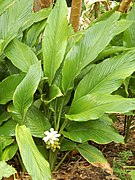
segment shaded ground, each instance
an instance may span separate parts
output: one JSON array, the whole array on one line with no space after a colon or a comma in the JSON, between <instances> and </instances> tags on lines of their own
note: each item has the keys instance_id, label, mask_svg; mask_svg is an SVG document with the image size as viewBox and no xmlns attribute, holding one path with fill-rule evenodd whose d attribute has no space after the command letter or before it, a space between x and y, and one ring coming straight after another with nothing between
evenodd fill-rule
<instances>
[{"instance_id":1,"label":"shaded ground","mask_svg":"<svg viewBox=\"0 0 135 180\"><path fill-rule=\"evenodd\" d=\"M135 130L131 130L130 137L126 145L124 145L112 143L105 145L101 145L93 144L101 150L113 169L119 173L116 174L115 172L113 176L112 176L105 172L100 168L95 167L91 165L78 154L74 153L71 153L65 160L62 164L57 172L53 173L53 180L128 180L132 179L127 175L126 176L128 170L127 171L127 166L131 166L135 166ZM127 163L122 164L120 156L120 152L124 152L122 151L128 151L132 152L132 156L130 156L126 162ZM118 116L118 120L116 125L120 133L123 134L123 128L124 130L123 123L123 118ZM17 179L20 180L30 180L30 178L28 174L20 173L17 174ZM18 171L19 173L19 168L20 166L16 164L15 167ZM116 166L118 165L118 167L115 167L117 169L115 170L114 168L114 162ZM15 162L17 162L16 159ZM123 173L124 170L124 175Z\"/></svg>"}]
</instances>

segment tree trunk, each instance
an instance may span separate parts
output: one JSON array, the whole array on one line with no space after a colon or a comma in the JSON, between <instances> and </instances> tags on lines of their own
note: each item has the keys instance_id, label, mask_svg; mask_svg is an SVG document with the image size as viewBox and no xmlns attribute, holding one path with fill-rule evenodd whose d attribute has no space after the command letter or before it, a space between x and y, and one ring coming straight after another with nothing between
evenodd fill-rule
<instances>
[{"instance_id":1,"label":"tree trunk","mask_svg":"<svg viewBox=\"0 0 135 180\"><path fill-rule=\"evenodd\" d=\"M120 4L118 11L122 12L123 13L127 11L129 7L130 3L132 0L122 0L122 2Z\"/></svg>"},{"instance_id":2,"label":"tree trunk","mask_svg":"<svg viewBox=\"0 0 135 180\"><path fill-rule=\"evenodd\" d=\"M82 0L72 0L71 12L70 17L70 21L72 25L75 32L77 32L79 28L80 17L82 5Z\"/></svg>"}]
</instances>

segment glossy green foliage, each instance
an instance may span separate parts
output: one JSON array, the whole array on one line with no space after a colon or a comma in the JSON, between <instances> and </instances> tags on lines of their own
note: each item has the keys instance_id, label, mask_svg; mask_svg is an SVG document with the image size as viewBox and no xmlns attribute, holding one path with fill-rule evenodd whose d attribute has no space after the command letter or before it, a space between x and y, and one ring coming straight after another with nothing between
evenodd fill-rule
<instances>
[{"instance_id":1,"label":"glossy green foliage","mask_svg":"<svg viewBox=\"0 0 135 180\"><path fill-rule=\"evenodd\" d=\"M112 55L115 55L119 52L124 52L129 51L135 49L133 48L128 48L121 46L109 46L105 48L98 56L95 61L97 61L108 57Z\"/></svg>"},{"instance_id":2,"label":"glossy green foliage","mask_svg":"<svg viewBox=\"0 0 135 180\"><path fill-rule=\"evenodd\" d=\"M80 145L77 147L77 149L80 153L88 162L93 163L97 163L97 162L102 164L103 162L103 164L107 162L107 161L100 151L96 148L86 143L84 143Z\"/></svg>"},{"instance_id":3,"label":"glossy green foliage","mask_svg":"<svg viewBox=\"0 0 135 180\"><path fill-rule=\"evenodd\" d=\"M37 107L33 106L31 106L28 110L27 112L24 120L23 123L26 127L30 129L32 135L35 137L41 138L44 137L44 132L50 129L51 126L49 121L46 117ZM14 121L20 124L22 123L22 118L20 114L11 103L8 107L9 114L11 115Z\"/></svg>"},{"instance_id":4,"label":"glossy green foliage","mask_svg":"<svg viewBox=\"0 0 135 180\"><path fill-rule=\"evenodd\" d=\"M6 78L1 82L0 83L0 104L5 104L10 101L13 100L13 95L16 88L23 79L25 75L23 74L16 74L9 76Z\"/></svg>"},{"instance_id":5,"label":"glossy green foliage","mask_svg":"<svg viewBox=\"0 0 135 180\"><path fill-rule=\"evenodd\" d=\"M39 61L38 63L31 65L28 71L28 72L25 77L22 81L17 87L14 93L13 98L13 103L15 108L20 114L22 118L23 121L28 109L32 104L33 100L33 96L38 86L41 76L41 65Z\"/></svg>"},{"instance_id":6,"label":"glossy green foliage","mask_svg":"<svg viewBox=\"0 0 135 180\"><path fill-rule=\"evenodd\" d=\"M29 129L24 126L25 125L21 126L17 125L16 128L16 137L20 152L23 162L28 172L31 176L33 180L41 179L42 180L47 180L51 179L50 174L49 163L46 161L37 148L33 140L30 132ZM32 168L33 167L35 168Z\"/></svg>"},{"instance_id":7,"label":"glossy green foliage","mask_svg":"<svg viewBox=\"0 0 135 180\"><path fill-rule=\"evenodd\" d=\"M11 118L10 114L8 112L4 111L4 112L0 114L0 125L1 127L2 123L6 121L10 118Z\"/></svg>"},{"instance_id":8,"label":"glossy green foliage","mask_svg":"<svg viewBox=\"0 0 135 180\"><path fill-rule=\"evenodd\" d=\"M14 144L13 144L5 148L2 154L2 158L1 156L2 161L8 161L13 158L15 154L16 154L18 149L18 145L16 143Z\"/></svg>"},{"instance_id":9,"label":"glossy green foliage","mask_svg":"<svg viewBox=\"0 0 135 180\"><path fill-rule=\"evenodd\" d=\"M5 147L13 143L14 141L12 138L7 136L8 137L4 136L0 136L0 160L2 160L1 155L2 157L3 150Z\"/></svg>"},{"instance_id":10,"label":"glossy green foliage","mask_svg":"<svg viewBox=\"0 0 135 180\"><path fill-rule=\"evenodd\" d=\"M112 175L113 174L113 170L111 169L110 165L107 161L103 155L101 151L100 151L96 148L92 146L87 143L84 143L80 144L77 148L77 149L82 156L90 163L95 166L99 167L103 169L107 172Z\"/></svg>"},{"instance_id":11,"label":"glossy green foliage","mask_svg":"<svg viewBox=\"0 0 135 180\"><path fill-rule=\"evenodd\" d=\"M114 95L109 95L101 94L95 93L97 94L89 94L80 98L72 104L68 115L66 115L67 118L71 120L78 121L87 121L91 119L97 119L101 117L104 113L125 113L135 109L135 99L133 98L123 98L122 96Z\"/></svg>"},{"instance_id":12,"label":"glossy green foliage","mask_svg":"<svg viewBox=\"0 0 135 180\"><path fill-rule=\"evenodd\" d=\"M2 177L8 177L6 178L10 177L10 176L15 174L16 172L16 171L13 167L9 165L5 162L4 161L0 161L0 179L4 178Z\"/></svg>"},{"instance_id":13,"label":"glossy green foliage","mask_svg":"<svg viewBox=\"0 0 135 180\"><path fill-rule=\"evenodd\" d=\"M5 1L1 0L0 1L0 16L8 7L9 9L9 6L13 5L15 2L15 0L3 0Z\"/></svg>"},{"instance_id":14,"label":"glossy green foliage","mask_svg":"<svg viewBox=\"0 0 135 180\"><path fill-rule=\"evenodd\" d=\"M61 149L59 150L64 151L70 151L75 149L77 145L77 144L70 140L69 141L70 138L66 139L64 139L61 144Z\"/></svg>"},{"instance_id":15,"label":"glossy green foliage","mask_svg":"<svg viewBox=\"0 0 135 180\"><path fill-rule=\"evenodd\" d=\"M28 30L25 36L25 42L28 46L33 47L35 46L38 40L38 36L39 37L41 33L44 29L46 25L46 20L41 21L43 22L38 22L33 24Z\"/></svg>"},{"instance_id":16,"label":"glossy green foliage","mask_svg":"<svg viewBox=\"0 0 135 180\"><path fill-rule=\"evenodd\" d=\"M14 4L13 2L12 5L7 8L5 12L0 16L0 24L3 24L0 27L0 55L10 41L16 36L17 36L18 31L21 27L27 20L32 11L33 5L33 0L28 0L30 1L24 0L16 0Z\"/></svg>"},{"instance_id":17,"label":"glossy green foliage","mask_svg":"<svg viewBox=\"0 0 135 180\"><path fill-rule=\"evenodd\" d=\"M107 125L109 124L105 122L100 120L93 120L95 121L90 121L83 123L79 122L71 122L69 126L67 127L66 131L63 132L63 134L65 137L70 139L76 142L82 143L84 142L88 142L86 141L91 140L99 144L104 144L109 143L113 141L115 142L124 143L123 136L119 135L117 131L116 130L112 125Z\"/></svg>"},{"instance_id":18,"label":"glossy green foliage","mask_svg":"<svg viewBox=\"0 0 135 180\"><path fill-rule=\"evenodd\" d=\"M124 26L124 29L119 27L117 21L120 15L119 13L114 13L113 15L109 17L106 21L102 21L97 23L88 29L82 38L76 42L75 46L70 50L65 59L65 61L64 66L62 71L63 75L62 83L63 91L66 92L70 89L73 88L74 79L78 76L81 70L90 63L92 63L94 60L98 55L109 43L114 36L120 32L120 29L122 32L125 28ZM128 24L127 28L129 26Z\"/></svg>"},{"instance_id":19,"label":"glossy green foliage","mask_svg":"<svg viewBox=\"0 0 135 180\"><path fill-rule=\"evenodd\" d=\"M13 158L13 157L16 153L18 149L18 147L16 143L14 143L14 139L10 138L12 137L0 135L0 178L1 176L8 177L8 168L6 169L2 170L4 169L1 169L1 164L3 161L3 166L4 164L4 160L5 162L8 161ZM10 171L10 167L9 165L9 169ZM6 172L7 174L7 175L5 174ZM6 168L6 166L4 167ZM13 170L12 168L11 170ZM5 172L3 171L5 170Z\"/></svg>"},{"instance_id":20,"label":"glossy green foliage","mask_svg":"<svg viewBox=\"0 0 135 180\"><path fill-rule=\"evenodd\" d=\"M124 42L124 46L129 47L135 47L135 35L134 37L135 31L135 15L134 17L135 11L135 3L132 8L132 9L127 16L127 20L133 21L132 25L124 32L124 36L123 40Z\"/></svg>"},{"instance_id":21,"label":"glossy green foliage","mask_svg":"<svg viewBox=\"0 0 135 180\"><path fill-rule=\"evenodd\" d=\"M14 136L15 134L15 128L17 123L11 119L9 119L9 120L3 123L0 127L0 136Z\"/></svg>"},{"instance_id":22,"label":"glossy green foliage","mask_svg":"<svg viewBox=\"0 0 135 180\"><path fill-rule=\"evenodd\" d=\"M42 9L37 12L33 13L31 13L27 20L23 25L22 23L22 28L23 32L24 30L29 31L29 28L33 27L31 26L34 25L39 22L43 20L46 20L51 12L52 8L50 7L51 8L46 8Z\"/></svg>"},{"instance_id":23,"label":"glossy green foliage","mask_svg":"<svg viewBox=\"0 0 135 180\"><path fill-rule=\"evenodd\" d=\"M54 78L56 72L62 62L65 53L67 42L68 30L67 13L67 9L66 2L62 0L58 0L56 4L47 21L47 24L44 33L44 35L42 43L43 47L42 47L44 63L44 72L46 77L48 77L48 81L50 85L51 85Z\"/></svg>"},{"instance_id":24,"label":"glossy green foliage","mask_svg":"<svg viewBox=\"0 0 135 180\"><path fill-rule=\"evenodd\" d=\"M16 39L14 39L8 46L5 51L6 56L8 57L15 66L23 72L28 72L30 66L38 62L38 60L36 56L32 50L25 44Z\"/></svg>"},{"instance_id":25,"label":"glossy green foliage","mask_svg":"<svg viewBox=\"0 0 135 180\"><path fill-rule=\"evenodd\" d=\"M108 114L113 113L127 113L135 109L135 98L127 98L117 95L119 89L125 87L125 97L130 94L128 88L133 91L135 64L135 49L131 46L122 47L123 39L126 35L125 29L129 30L134 22L130 18L124 19L119 12L109 12L103 17L92 23L90 27L80 32L74 33L73 28L67 23L67 6L65 0L57 0L53 7L43 9L36 13L32 12L33 6L33 1L20 0L5 2L0 1L3 11L0 6L1 17L0 18L0 47L1 54L0 59L1 78L0 87L0 158L6 161L10 159L15 155L18 148L25 167L33 180L47 180L51 179L50 169L53 170L59 149L59 143L60 141L61 151L68 151L77 150L86 160L94 165L102 168L105 170L109 169L109 173L112 174L111 168L100 151L87 143L89 140L99 144L105 144L113 142L123 143L123 138L113 126L112 121ZM51 142L49 138L47 142L43 142L45 134L56 133L52 128L57 131L62 136L57 138L55 143L54 137L52 148L50 145ZM132 84L129 76L132 76ZM120 40L120 45L116 46Z\"/></svg>"},{"instance_id":26,"label":"glossy green foliage","mask_svg":"<svg viewBox=\"0 0 135 180\"><path fill-rule=\"evenodd\" d=\"M124 79L129 76L134 72L135 68L135 51L131 51L118 56L115 56L106 60L105 60L94 67L83 79L79 84L76 90L74 100L75 101L84 96L88 94L95 93L101 93L110 94L114 91L118 89L123 82Z\"/></svg>"},{"instance_id":27,"label":"glossy green foliage","mask_svg":"<svg viewBox=\"0 0 135 180\"><path fill-rule=\"evenodd\" d=\"M51 127L49 120L46 118L44 114L42 114L42 113L39 109L34 106L31 106L28 111L26 117L24 124L30 129L32 135L36 137L43 138L44 136L44 132L50 129Z\"/></svg>"}]
</instances>

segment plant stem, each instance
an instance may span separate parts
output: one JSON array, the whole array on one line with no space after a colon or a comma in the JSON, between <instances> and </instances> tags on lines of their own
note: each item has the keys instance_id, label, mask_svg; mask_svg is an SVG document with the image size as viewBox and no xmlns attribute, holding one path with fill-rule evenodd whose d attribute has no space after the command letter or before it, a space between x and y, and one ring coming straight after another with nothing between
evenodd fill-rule
<instances>
[{"instance_id":1,"label":"plant stem","mask_svg":"<svg viewBox=\"0 0 135 180\"><path fill-rule=\"evenodd\" d=\"M129 137L130 129L130 128L132 121L132 116L128 116L126 126L126 132L124 140L125 142L126 143Z\"/></svg>"},{"instance_id":2,"label":"plant stem","mask_svg":"<svg viewBox=\"0 0 135 180\"><path fill-rule=\"evenodd\" d=\"M57 132L59 129L59 128L61 117L64 104L64 102L65 98L63 98L61 103L60 110L58 116L58 118L56 128Z\"/></svg>"},{"instance_id":3,"label":"plant stem","mask_svg":"<svg viewBox=\"0 0 135 180\"><path fill-rule=\"evenodd\" d=\"M127 120L127 115L125 115L124 120L124 134L123 134L125 137L126 132Z\"/></svg>"},{"instance_id":4,"label":"plant stem","mask_svg":"<svg viewBox=\"0 0 135 180\"><path fill-rule=\"evenodd\" d=\"M62 125L59 132L61 134L66 125L67 125L68 121L66 118Z\"/></svg>"},{"instance_id":5,"label":"plant stem","mask_svg":"<svg viewBox=\"0 0 135 180\"><path fill-rule=\"evenodd\" d=\"M53 171L55 166L55 164L59 150L57 150L54 152L52 152L51 148L49 151L49 162L51 171Z\"/></svg>"},{"instance_id":6,"label":"plant stem","mask_svg":"<svg viewBox=\"0 0 135 180\"><path fill-rule=\"evenodd\" d=\"M70 152L69 150L64 156L62 159L55 168L54 171L58 171L57 170L66 158L69 154Z\"/></svg>"},{"instance_id":7,"label":"plant stem","mask_svg":"<svg viewBox=\"0 0 135 180\"><path fill-rule=\"evenodd\" d=\"M23 172L27 172L23 162L21 157L19 153L17 151L17 155L21 166Z\"/></svg>"},{"instance_id":8,"label":"plant stem","mask_svg":"<svg viewBox=\"0 0 135 180\"><path fill-rule=\"evenodd\" d=\"M135 166L123 166L124 169L135 169Z\"/></svg>"},{"instance_id":9,"label":"plant stem","mask_svg":"<svg viewBox=\"0 0 135 180\"><path fill-rule=\"evenodd\" d=\"M57 99L56 97L55 106L54 119L54 129L56 129L56 125L57 117Z\"/></svg>"}]
</instances>

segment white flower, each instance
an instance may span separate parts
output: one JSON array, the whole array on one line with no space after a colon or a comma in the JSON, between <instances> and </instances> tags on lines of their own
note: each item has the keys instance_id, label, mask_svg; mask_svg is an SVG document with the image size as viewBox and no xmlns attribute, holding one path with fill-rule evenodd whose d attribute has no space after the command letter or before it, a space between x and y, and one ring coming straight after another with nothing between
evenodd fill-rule
<instances>
[{"instance_id":1,"label":"white flower","mask_svg":"<svg viewBox=\"0 0 135 180\"><path fill-rule=\"evenodd\" d=\"M51 143L49 144L54 144L55 141L59 141L58 137L60 137L60 133L59 135L57 131L54 131L53 127L52 129L51 127L50 132L49 131L45 131L44 134L47 136L42 139L46 142L44 143L49 142Z\"/></svg>"},{"instance_id":2,"label":"white flower","mask_svg":"<svg viewBox=\"0 0 135 180\"><path fill-rule=\"evenodd\" d=\"M52 128L51 127L50 131L45 131L44 134L46 135L43 139L46 144L46 148L49 149L50 147L53 152L57 149L55 148L57 148L61 149L60 148L59 138L57 137L60 137L60 133L59 135L57 131L56 131Z\"/></svg>"}]
</instances>

